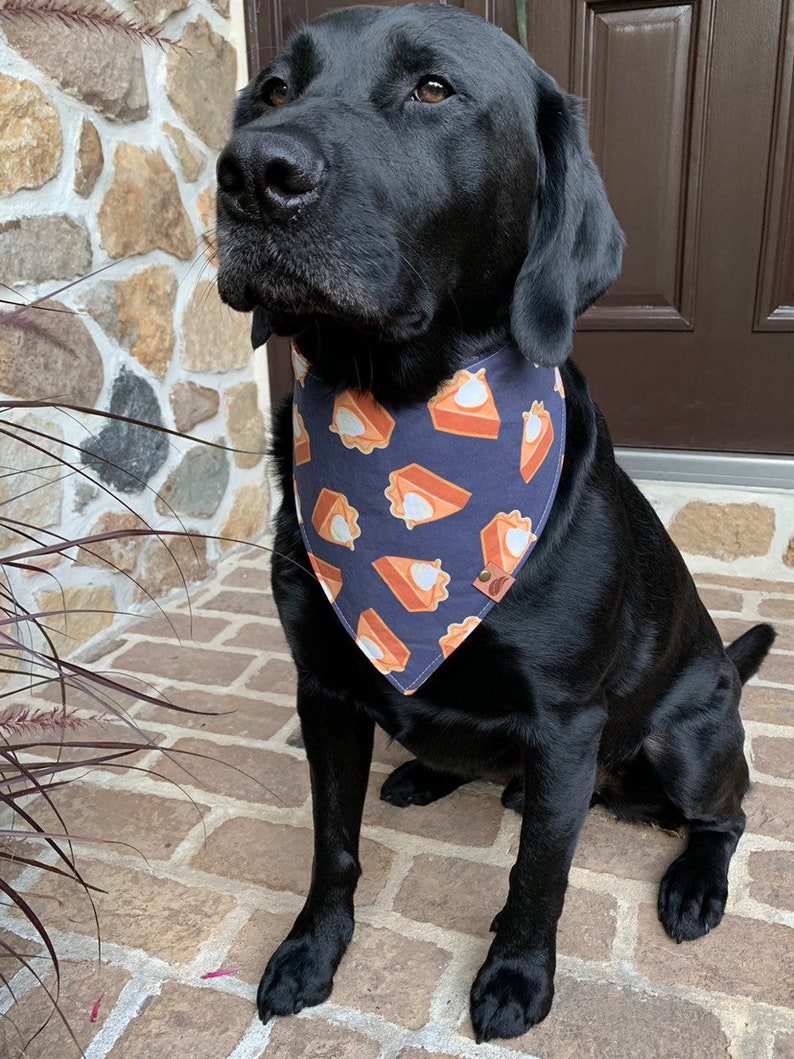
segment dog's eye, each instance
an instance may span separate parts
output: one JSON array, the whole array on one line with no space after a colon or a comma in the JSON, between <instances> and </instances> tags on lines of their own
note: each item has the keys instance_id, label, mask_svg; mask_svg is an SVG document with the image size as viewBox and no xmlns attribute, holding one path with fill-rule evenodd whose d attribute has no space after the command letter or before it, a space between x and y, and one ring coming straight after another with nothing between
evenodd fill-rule
<instances>
[{"instance_id":1,"label":"dog's eye","mask_svg":"<svg viewBox=\"0 0 794 1059\"><path fill-rule=\"evenodd\" d=\"M419 102L433 104L441 103L450 96L454 94L453 89L444 81L440 78L435 76L429 76L422 79L416 86L413 91L411 98Z\"/></svg>"},{"instance_id":2,"label":"dog's eye","mask_svg":"<svg viewBox=\"0 0 794 1059\"><path fill-rule=\"evenodd\" d=\"M282 80L278 78L271 78L264 84L262 92L262 97L267 104L274 107L279 107L283 105L287 102L289 89L286 83Z\"/></svg>"}]
</instances>

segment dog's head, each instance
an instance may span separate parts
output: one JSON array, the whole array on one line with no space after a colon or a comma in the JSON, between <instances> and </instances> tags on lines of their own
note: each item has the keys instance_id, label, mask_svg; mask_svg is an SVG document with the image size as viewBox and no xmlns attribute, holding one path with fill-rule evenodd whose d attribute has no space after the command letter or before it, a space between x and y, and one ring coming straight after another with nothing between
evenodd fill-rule
<instances>
[{"instance_id":1,"label":"dog's head","mask_svg":"<svg viewBox=\"0 0 794 1059\"><path fill-rule=\"evenodd\" d=\"M360 7L331 14L296 32L283 51L239 94L234 135L218 161L219 288L224 301L241 311L256 309L260 329L295 335L317 320L377 337L380 345L409 343L446 325L472 335L503 324L526 355L541 364L560 364L570 349L575 318L608 288L619 273L623 241L590 152L578 102L559 89L507 35L484 21L447 6L418 5L398 8Z\"/></svg>"}]
</instances>

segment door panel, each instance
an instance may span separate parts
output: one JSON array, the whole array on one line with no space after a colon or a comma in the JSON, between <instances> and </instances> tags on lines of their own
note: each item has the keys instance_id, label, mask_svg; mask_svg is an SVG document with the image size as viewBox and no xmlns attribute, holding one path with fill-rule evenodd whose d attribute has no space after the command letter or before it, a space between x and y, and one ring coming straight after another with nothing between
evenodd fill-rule
<instances>
[{"instance_id":1,"label":"door panel","mask_svg":"<svg viewBox=\"0 0 794 1059\"><path fill-rule=\"evenodd\" d=\"M779 86L773 123L773 143L770 159L770 173L767 208L764 230L756 330L785 331L794 332L794 5L789 4L788 32L781 34L781 54L778 66Z\"/></svg>"},{"instance_id":2,"label":"door panel","mask_svg":"<svg viewBox=\"0 0 794 1059\"><path fill-rule=\"evenodd\" d=\"M574 24L574 55L571 80L574 93L588 100L591 144L610 193L611 203L625 231L632 234L626 246L622 276L605 298L580 321L580 329L690 330L694 311L694 282L702 161L700 143L707 89L705 54L711 4L686 3L619 8L615 5L577 0Z\"/></svg>"},{"instance_id":3,"label":"door panel","mask_svg":"<svg viewBox=\"0 0 794 1059\"><path fill-rule=\"evenodd\" d=\"M591 139L611 200L627 235L626 272L614 291L581 320L573 348L618 443L633 446L794 454L794 326L794 267L792 263L791 50L794 33L794 1L772 0L751 4L738 0L691 0L687 3L579 0L531 0L537 14L529 22L530 50L541 67L555 66L562 85L572 91L589 93ZM683 66L689 82L682 96ZM659 294L672 304L659 306Z\"/></svg>"}]
</instances>

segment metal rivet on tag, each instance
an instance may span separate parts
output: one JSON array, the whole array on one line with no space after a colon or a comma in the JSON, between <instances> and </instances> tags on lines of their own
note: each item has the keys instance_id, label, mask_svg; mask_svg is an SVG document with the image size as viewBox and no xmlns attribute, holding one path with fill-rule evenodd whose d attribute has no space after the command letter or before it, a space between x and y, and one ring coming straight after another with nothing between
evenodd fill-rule
<instances>
[{"instance_id":1,"label":"metal rivet on tag","mask_svg":"<svg viewBox=\"0 0 794 1059\"><path fill-rule=\"evenodd\" d=\"M478 576L478 581L485 582L489 581L492 575L487 569L483 569Z\"/></svg>"}]
</instances>

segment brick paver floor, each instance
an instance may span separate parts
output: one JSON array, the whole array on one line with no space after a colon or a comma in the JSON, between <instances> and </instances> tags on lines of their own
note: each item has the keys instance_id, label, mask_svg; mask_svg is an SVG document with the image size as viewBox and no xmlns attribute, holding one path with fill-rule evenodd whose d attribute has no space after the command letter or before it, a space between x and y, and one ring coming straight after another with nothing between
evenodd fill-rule
<instances>
[{"instance_id":1,"label":"brick paver floor","mask_svg":"<svg viewBox=\"0 0 794 1059\"><path fill-rule=\"evenodd\" d=\"M503 902L518 835L518 816L501 808L497 787L477 782L430 807L398 809L377 800L378 785L407 754L379 738L365 816L357 931L328 1004L263 1027L254 1016L253 995L265 961L290 925L310 881L311 822L308 779L294 708L294 676L259 552L228 559L213 582L193 596L191 618L184 600L168 610L174 627L161 616L144 618L121 632L95 667L128 672L181 705L217 714L195 717L137 703L130 712L158 746L116 772L94 769L57 793L57 804L72 834L105 841L75 843L84 877L104 891L94 895L103 938L99 961L92 910L82 889L20 865L15 881L51 929L62 959L61 1005L88 1059L439 1059L443 1057L592 1059L792 1059L794 1044L794 584L700 577L704 598L729 639L760 618L776 621L781 635L762 679L747 687L743 709L755 788L747 800L749 828L732 863L730 908L721 927L700 942L676 946L665 937L654 913L658 880L682 845L676 835L617 823L601 811L590 812L577 853L560 929L556 1000L549 1019L520 1040L476 1046L467 1011L469 985L487 950L489 920ZM44 990L22 970L11 983L19 999L0 1029L0 1055L13 1057L48 1011ZM56 1017L31 1043L26 1054L34 1059L70 1059L80 1053ZM0 924L0 938L39 953L33 933L13 911ZM112 739L120 729L107 719L90 728ZM208 972L231 969L235 973L204 979Z\"/></svg>"}]
</instances>

